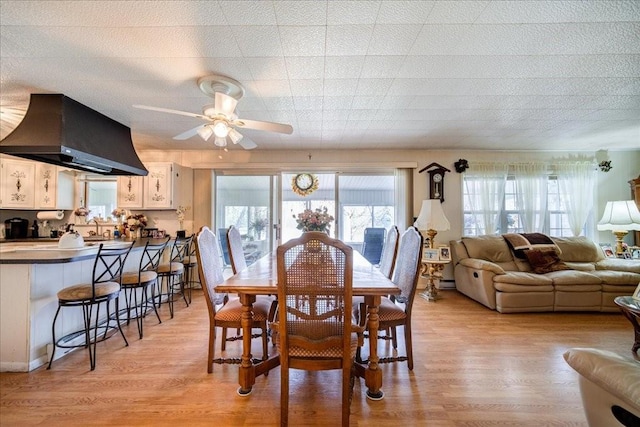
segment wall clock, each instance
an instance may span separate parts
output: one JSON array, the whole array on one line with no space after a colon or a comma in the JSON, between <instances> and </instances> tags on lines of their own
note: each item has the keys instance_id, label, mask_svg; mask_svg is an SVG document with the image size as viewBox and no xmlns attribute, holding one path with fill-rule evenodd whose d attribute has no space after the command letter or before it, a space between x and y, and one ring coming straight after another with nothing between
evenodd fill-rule
<instances>
[{"instance_id":1,"label":"wall clock","mask_svg":"<svg viewBox=\"0 0 640 427\"><path fill-rule=\"evenodd\" d=\"M318 179L315 175L308 173L301 173L294 176L292 180L292 190L297 194L304 197L312 193L318 189Z\"/></svg>"},{"instance_id":2,"label":"wall clock","mask_svg":"<svg viewBox=\"0 0 640 427\"><path fill-rule=\"evenodd\" d=\"M449 169L437 163L432 163L419 171L421 173L426 170L429 175L429 180L428 184L429 188L429 199L440 199L441 202L444 202L444 180L446 172L450 172Z\"/></svg>"}]
</instances>

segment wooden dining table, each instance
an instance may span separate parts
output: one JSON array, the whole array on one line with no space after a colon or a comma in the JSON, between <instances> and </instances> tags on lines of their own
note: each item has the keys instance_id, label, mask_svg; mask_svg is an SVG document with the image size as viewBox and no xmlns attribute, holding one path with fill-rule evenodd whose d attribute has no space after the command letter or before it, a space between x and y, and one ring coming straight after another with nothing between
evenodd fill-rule
<instances>
[{"instance_id":1,"label":"wooden dining table","mask_svg":"<svg viewBox=\"0 0 640 427\"><path fill-rule=\"evenodd\" d=\"M257 295L277 295L277 265L275 252L260 259L246 269L229 278L214 288L217 293L238 293L243 309L241 321L243 332L243 348L239 370L239 385L238 394L244 396L250 394L257 377L280 365L279 354L272 355L264 361L254 359L251 353L251 329L253 314L252 307ZM369 342L369 358L366 364L355 363L355 371L358 376L364 378L367 389L366 396L372 400L379 400L383 398L384 394L382 390L382 373L378 364L379 358L377 352L377 338L379 325L378 308L384 295L400 295L400 289L371 264L357 251L353 251L353 273L352 288L354 296L363 296L367 307L367 325L370 337Z\"/></svg>"}]
</instances>

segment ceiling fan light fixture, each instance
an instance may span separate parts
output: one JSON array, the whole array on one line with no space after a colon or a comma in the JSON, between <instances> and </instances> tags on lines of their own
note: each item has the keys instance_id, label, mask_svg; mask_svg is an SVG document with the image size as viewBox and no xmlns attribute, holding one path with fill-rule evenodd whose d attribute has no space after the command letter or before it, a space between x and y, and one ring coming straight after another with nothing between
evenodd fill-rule
<instances>
[{"instance_id":1,"label":"ceiling fan light fixture","mask_svg":"<svg viewBox=\"0 0 640 427\"><path fill-rule=\"evenodd\" d=\"M234 143L232 144L237 144L243 137L244 136L235 129L233 128L229 131L228 135L231 140Z\"/></svg>"},{"instance_id":2,"label":"ceiling fan light fixture","mask_svg":"<svg viewBox=\"0 0 640 427\"><path fill-rule=\"evenodd\" d=\"M227 144L226 137L220 137L216 136L214 140L214 144L217 146L222 147L226 147Z\"/></svg>"},{"instance_id":3,"label":"ceiling fan light fixture","mask_svg":"<svg viewBox=\"0 0 640 427\"><path fill-rule=\"evenodd\" d=\"M211 127L207 125L202 127L197 131L197 132L204 141L208 141L208 139L212 136L214 132L211 128Z\"/></svg>"},{"instance_id":4,"label":"ceiling fan light fixture","mask_svg":"<svg viewBox=\"0 0 640 427\"><path fill-rule=\"evenodd\" d=\"M229 130L230 130L228 126L224 121L220 120L216 120L214 123L213 128L213 132L217 138L225 138L229 134Z\"/></svg>"}]
</instances>

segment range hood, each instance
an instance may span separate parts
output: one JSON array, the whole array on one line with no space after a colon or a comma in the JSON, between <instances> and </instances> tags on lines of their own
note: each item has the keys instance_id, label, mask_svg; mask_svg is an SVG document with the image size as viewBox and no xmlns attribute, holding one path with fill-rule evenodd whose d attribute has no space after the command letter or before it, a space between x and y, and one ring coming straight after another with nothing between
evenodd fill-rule
<instances>
[{"instance_id":1,"label":"range hood","mask_svg":"<svg viewBox=\"0 0 640 427\"><path fill-rule=\"evenodd\" d=\"M15 156L85 171L108 175L147 175L148 172L140 160L133 146L130 128L62 94L32 94L25 117L12 133L0 142L0 152Z\"/></svg>"}]
</instances>

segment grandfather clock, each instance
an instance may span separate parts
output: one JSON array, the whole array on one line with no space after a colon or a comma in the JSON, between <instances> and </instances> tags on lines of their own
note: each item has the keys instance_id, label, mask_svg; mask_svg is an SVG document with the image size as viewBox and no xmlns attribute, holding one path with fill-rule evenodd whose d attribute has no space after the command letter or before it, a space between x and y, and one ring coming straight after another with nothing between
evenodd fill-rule
<instances>
[{"instance_id":1,"label":"grandfather clock","mask_svg":"<svg viewBox=\"0 0 640 427\"><path fill-rule=\"evenodd\" d=\"M434 162L423 168L418 172L421 173L425 171L429 174L429 179L428 183L429 187L429 199L440 199L441 203L444 202L444 183L445 173L450 171L449 169L439 164Z\"/></svg>"}]
</instances>

